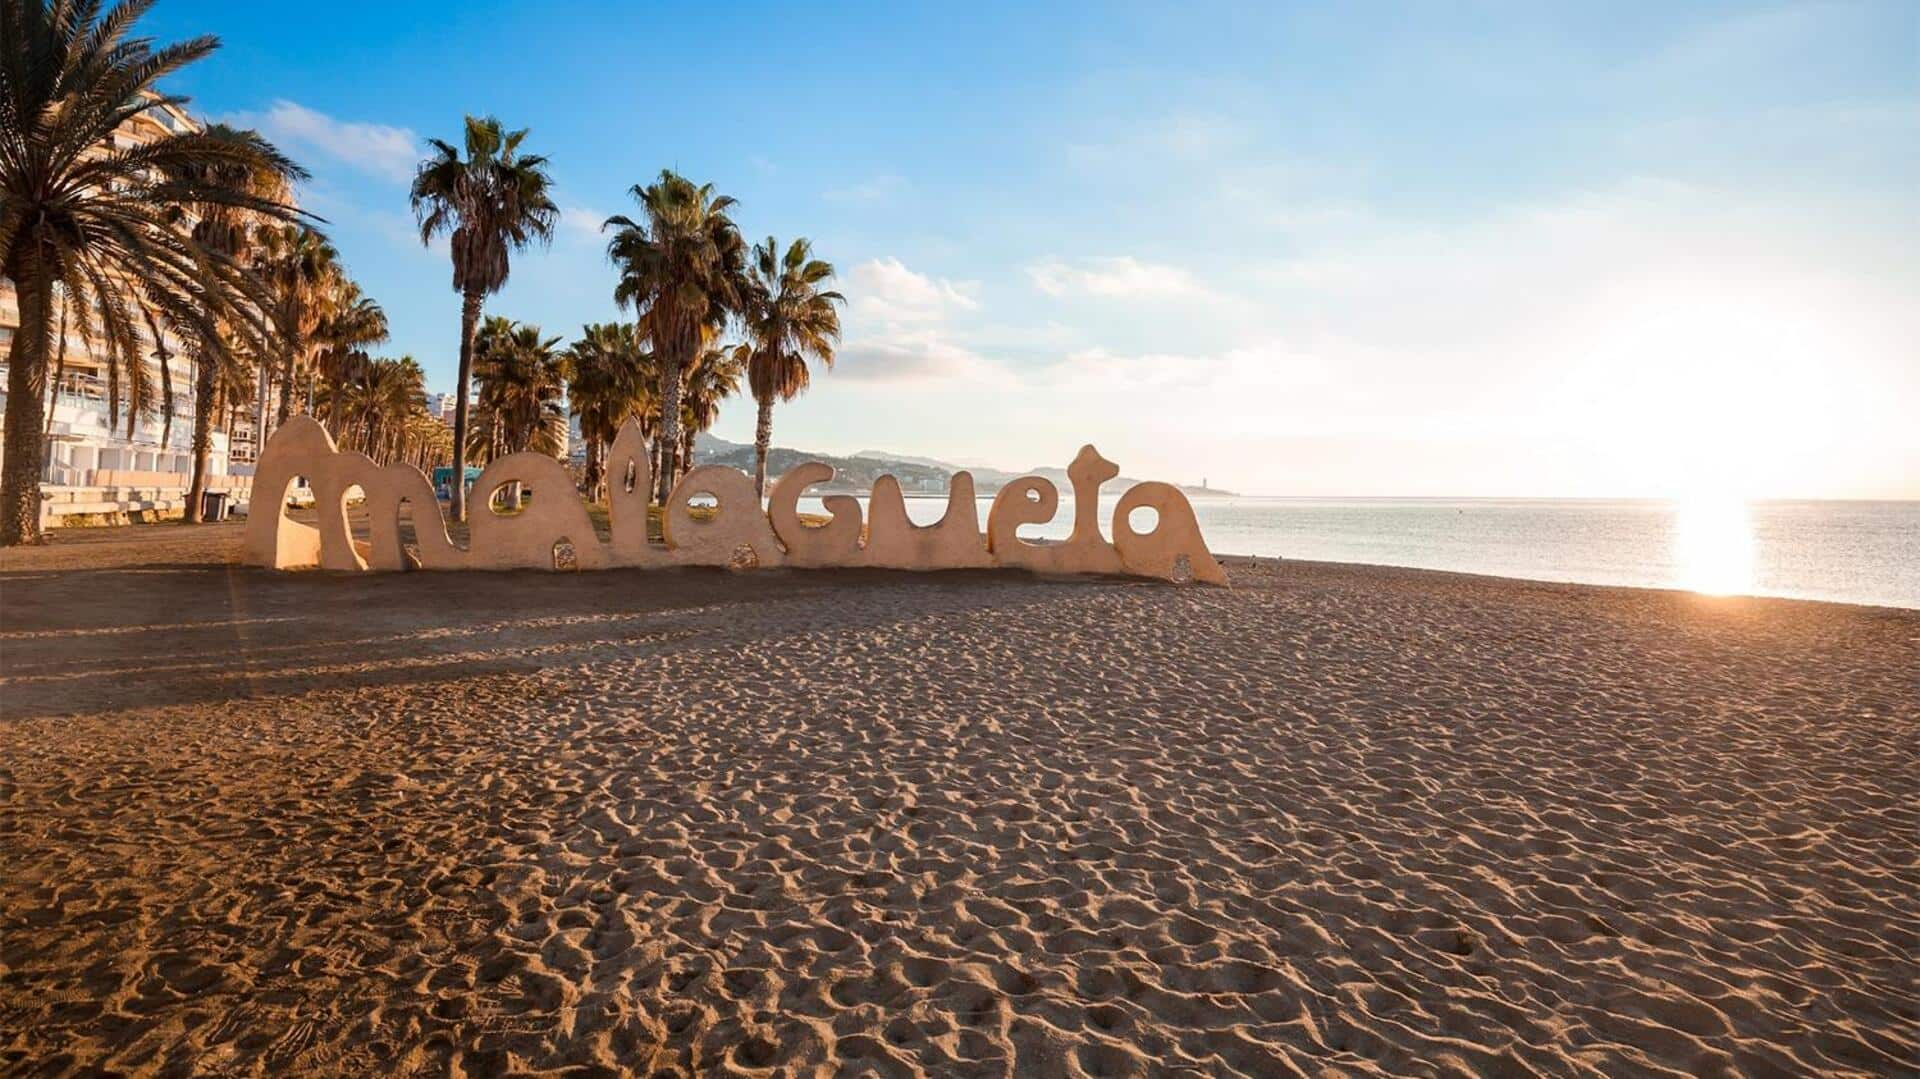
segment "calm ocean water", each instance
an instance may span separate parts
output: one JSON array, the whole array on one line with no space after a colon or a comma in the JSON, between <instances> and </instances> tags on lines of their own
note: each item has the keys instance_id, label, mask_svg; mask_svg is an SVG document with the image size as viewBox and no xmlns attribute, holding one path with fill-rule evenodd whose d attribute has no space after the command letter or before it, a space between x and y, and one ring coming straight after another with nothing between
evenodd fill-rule
<instances>
[{"instance_id":1,"label":"calm ocean water","mask_svg":"<svg viewBox=\"0 0 1920 1079\"><path fill-rule=\"evenodd\" d=\"M1415 567L1544 580L1779 596L1920 608L1920 502L1809 501L1691 502L1628 500L1240 498L1195 498L1195 512L1210 548L1219 553ZM1061 538L1071 530L1072 502L1063 496L1053 522L1021 530L1023 536ZM944 500L908 499L909 516L919 523L934 523L944 511ZM1105 528L1118 495L1102 499L1100 518ZM804 499L802 509L820 513L818 500ZM979 512L983 526L991 500L982 499Z\"/></svg>"}]
</instances>

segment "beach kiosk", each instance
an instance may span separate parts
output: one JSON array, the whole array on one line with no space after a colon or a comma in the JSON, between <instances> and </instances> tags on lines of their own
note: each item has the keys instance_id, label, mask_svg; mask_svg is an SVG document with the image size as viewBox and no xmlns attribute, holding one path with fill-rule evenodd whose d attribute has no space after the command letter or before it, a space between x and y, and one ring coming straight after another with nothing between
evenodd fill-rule
<instances>
[{"instance_id":1,"label":"beach kiosk","mask_svg":"<svg viewBox=\"0 0 1920 1079\"><path fill-rule=\"evenodd\" d=\"M437 499L442 502L450 502L452 490L451 486L454 470L451 465L434 468L432 479ZM466 466L464 484L469 493L483 470L476 466Z\"/></svg>"}]
</instances>

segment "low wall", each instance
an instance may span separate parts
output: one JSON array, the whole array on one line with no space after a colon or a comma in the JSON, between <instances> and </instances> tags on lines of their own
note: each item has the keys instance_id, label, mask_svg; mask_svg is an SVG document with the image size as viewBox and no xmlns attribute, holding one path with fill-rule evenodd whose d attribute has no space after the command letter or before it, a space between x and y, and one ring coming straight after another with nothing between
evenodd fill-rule
<instances>
[{"instance_id":1,"label":"low wall","mask_svg":"<svg viewBox=\"0 0 1920 1079\"><path fill-rule=\"evenodd\" d=\"M98 488L158 488L177 487L184 491L189 478L175 471L144 471L113 469L96 469L84 474L89 480L86 486Z\"/></svg>"},{"instance_id":2,"label":"low wall","mask_svg":"<svg viewBox=\"0 0 1920 1079\"><path fill-rule=\"evenodd\" d=\"M77 517L103 518L106 524L160 519L181 514L186 506L187 478L177 473L156 473L121 470L95 470L95 483L82 486L42 484L41 528L59 527ZM208 491L227 493L230 505L249 501L251 477L220 475L208 477Z\"/></svg>"}]
</instances>

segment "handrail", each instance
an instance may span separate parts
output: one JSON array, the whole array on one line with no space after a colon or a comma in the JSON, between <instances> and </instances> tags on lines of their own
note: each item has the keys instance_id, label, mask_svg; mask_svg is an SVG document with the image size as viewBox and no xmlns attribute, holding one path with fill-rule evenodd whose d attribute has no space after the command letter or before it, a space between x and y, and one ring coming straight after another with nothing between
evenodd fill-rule
<instances>
[{"instance_id":1,"label":"handrail","mask_svg":"<svg viewBox=\"0 0 1920 1079\"><path fill-rule=\"evenodd\" d=\"M109 399L106 380L98 376L76 371L69 371L62 375L60 384L56 386L54 395L56 402L79 403L106 403ZM192 418L193 413L191 396L177 393L173 413L177 417ZM4 386L9 364L0 363L0 387ZM147 410L146 414L157 415L162 410L155 408Z\"/></svg>"}]
</instances>

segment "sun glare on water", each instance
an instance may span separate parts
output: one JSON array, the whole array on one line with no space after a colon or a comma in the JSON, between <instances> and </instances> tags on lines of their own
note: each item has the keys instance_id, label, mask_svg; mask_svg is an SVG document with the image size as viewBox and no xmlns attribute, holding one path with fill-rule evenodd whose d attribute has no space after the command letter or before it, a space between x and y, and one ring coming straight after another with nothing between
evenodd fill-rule
<instances>
[{"instance_id":1,"label":"sun glare on water","mask_svg":"<svg viewBox=\"0 0 1920 1079\"><path fill-rule=\"evenodd\" d=\"M1675 504L1674 557L1678 587L1706 594L1727 595L1751 592L1754 586L1754 541L1747 503L1734 497L1707 496L1682 499Z\"/></svg>"}]
</instances>

